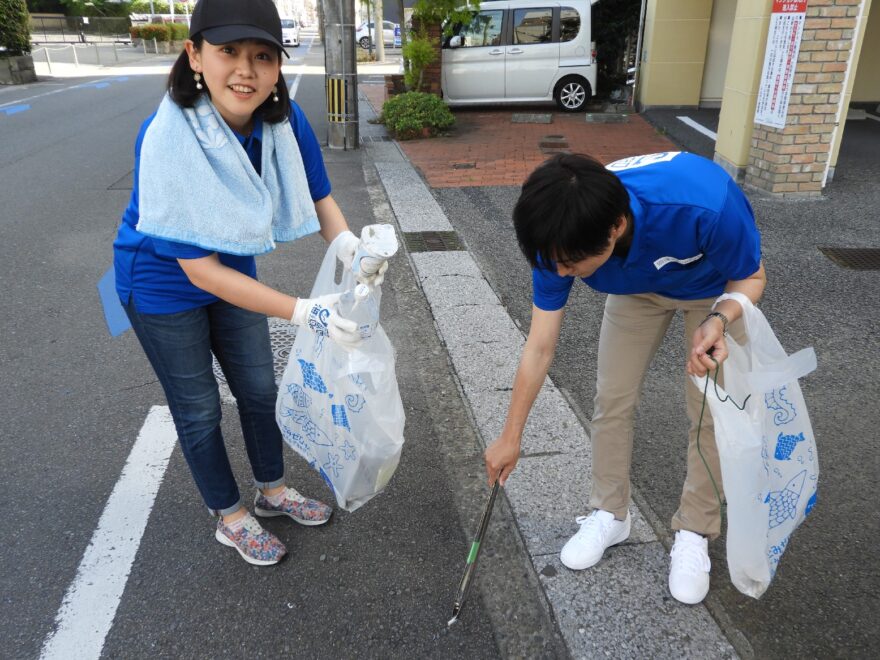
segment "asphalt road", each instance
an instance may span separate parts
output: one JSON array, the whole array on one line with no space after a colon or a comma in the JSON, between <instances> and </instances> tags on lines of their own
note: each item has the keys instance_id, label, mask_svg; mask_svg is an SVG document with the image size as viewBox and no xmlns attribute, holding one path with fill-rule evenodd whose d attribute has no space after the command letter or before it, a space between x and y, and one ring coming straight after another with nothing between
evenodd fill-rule
<instances>
[{"instance_id":1,"label":"asphalt road","mask_svg":"<svg viewBox=\"0 0 880 660\"><path fill-rule=\"evenodd\" d=\"M174 449L103 645L104 657L445 657L556 656L560 654L539 590L535 590L505 504L499 505L491 531L493 571L506 579L506 590L487 606L476 589L460 626L448 633L446 623L484 493L478 446L421 293L402 255L394 261L383 295L384 324L397 348L401 390L408 417L403 460L387 491L353 515L340 511L326 527L307 529L274 520L266 524L287 543L291 558L270 569L250 567L213 539L213 522L206 512L179 451ZM152 406L165 405L161 390L132 332L114 339L107 332L95 285L112 261L111 245L130 193L134 137L142 121L154 110L163 93L164 75L146 72L142 75L56 80L0 91L0 363L5 394L0 401L0 496L7 505L0 555L0 634L5 658L38 658L126 460ZM326 247L317 235L286 245L260 261L261 280L293 293L307 293ZM360 152L327 152L326 159L337 201L355 229L375 220ZM325 136L323 76L310 67L302 78L287 77L321 140ZM249 471L234 407L224 409L224 430L232 464L245 497L251 496ZM289 482L312 496L332 498L320 479L288 451ZM169 163L168 177L187 177L185 164ZM320 46L308 55L320 70ZM3 108L30 106L8 115Z\"/></svg>"},{"instance_id":2,"label":"asphalt road","mask_svg":"<svg viewBox=\"0 0 880 660\"><path fill-rule=\"evenodd\" d=\"M809 519L794 536L769 591L757 602L738 593L728 579L723 541L712 544L712 597L721 607L723 628L732 635L742 635L757 658L816 657L874 657L880 642L877 620L880 609L880 563L876 549L880 537L877 511L880 500L876 486L880 416L877 405L880 334L876 317L880 304L880 271L845 270L828 260L816 246L880 247L880 188L880 122L849 122L835 180L821 200L810 202L780 202L750 194L762 235L768 285L761 307L788 352L812 345L817 350L819 369L801 382L819 447L820 470L819 503ZM684 475L687 425L683 389L683 323L676 318L646 378L637 419L632 478L658 524L657 534L670 538L669 522L677 506ZM531 273L517 246L510 216L519 191L514 187L435 189L433 193L519 327L528 328L531 311ZM604 296L577 285L568 304L562 335L550 375L556 384L570 393L587 422L592 411L597 343ZM711 142L674 119L682 111L664 111L650 117L666 134L685 143L684 148L711 156Z\"/></svg>"}]
</instances>

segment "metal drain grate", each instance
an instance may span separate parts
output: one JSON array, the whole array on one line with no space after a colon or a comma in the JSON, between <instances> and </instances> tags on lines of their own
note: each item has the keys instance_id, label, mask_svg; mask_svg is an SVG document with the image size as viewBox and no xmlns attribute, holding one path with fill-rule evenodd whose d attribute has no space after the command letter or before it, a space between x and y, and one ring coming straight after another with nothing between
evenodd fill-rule
<instances>
[{"instance_id":1,"label":"metal drain grate","mask_svg":"<svg viewBox=\"0 0 880 660\"><path fill-rule=\"evenodd\" d=\"M880 248L843 248L825 247L819 246L819 250L826 256L837 264L845 268L860 270L880 270Z\"/></svg>"},{"instance_id":2,"label":"metal drain grate","mask_svg":"<svg viewBox=\"0 0 880 660\"><path fill-rule=\"evenodd\" d=\"M275 379L276 383L280 382L287 365L292 345L296 335L296 326L289 322L280 319L270 318L269 323L270 342L272 348ZM225 386L227 382L220 366L215 357L213 361L213 371L218 382Z\"/></svg>"},{"instance_id":3,"label":"metal drain grate","mask_svg":"<svg viewBox=\"0 0 880 660\"><path fill-rule=\"evenodd\" d=\"M360 136L360 143L379 142L388 142L393 141L391 137L387 135L377 135L373 136Z\"/></svg>"},{"instance_id":4,"label":"metal drain grate","mask_svg":"<svg viewBox=\"0 0 880 660\"><path fill-rule=\"evenodd\" d=\"M404 232L403 235L407 249L411 252L456 251L460 251L465 249L455 231L425 231L423 232Z\"/></svg>"}]
</instances>

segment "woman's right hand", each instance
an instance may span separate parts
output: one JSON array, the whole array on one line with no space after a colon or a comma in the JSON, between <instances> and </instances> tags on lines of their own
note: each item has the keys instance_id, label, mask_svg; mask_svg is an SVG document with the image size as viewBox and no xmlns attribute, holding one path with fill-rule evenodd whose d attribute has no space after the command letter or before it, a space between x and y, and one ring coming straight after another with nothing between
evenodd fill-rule
<instances>
[{"instance_id":1,"label":"woman's right hand","mask_svg":"<svg viewBox=\"0 0 880 660\"><path fill-rule=\"evenodd\" d=\"M497 479L503 487L508 476L515 468L520 455L520 442L502 435L498 438L486 449L484 456L486 471L490 487Z\"/></svg>"}]
</instances>

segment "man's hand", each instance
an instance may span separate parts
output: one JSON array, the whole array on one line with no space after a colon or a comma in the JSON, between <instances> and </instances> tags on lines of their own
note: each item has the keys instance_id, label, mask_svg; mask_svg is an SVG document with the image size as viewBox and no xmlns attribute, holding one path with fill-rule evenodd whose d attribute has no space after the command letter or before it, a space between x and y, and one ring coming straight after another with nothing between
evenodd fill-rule
<instances>
[{"instance_id":1,"label":"man's hand","mask_svg":"<svg viewBox=\"0 0 880 660\"><path fill-rule=\"evenodd\" d=\"M716 364L712 362L713 357L719 366L728 356L728 351L723 332L723 323L720 318L711 316L706 318L694 333L692 341L692 349L685 369L689 375L700 377L706 376L707 371L716 369Z\"/></svg>"},{"instance_id":2,"label":"man's hand","mask_svg":"<svg viewBox=\"0 0 880 660\"><path fill-rule=\"evenodd\" d=\"M337 310L337 304L342 294L330 294L313 299L300 298L297 302L291 319L292 323L298 326L307 328L319 335L326 336L348 350L356 348L363 340L354 321L341 317Z\"/></svg>"},{"instance_id":3,"label":"man's hand","mask_svg":"<svg viewBox=\"0 0 880 660\"><path fill-rule=\"evenodd\" d=\"M520 441L506 439L502 436L495 440L487 449L484 454L486 471L490 485L494 484L497 479L503 487L508 476L515 468L520 455Z\"/></svg>"}]
</instances>

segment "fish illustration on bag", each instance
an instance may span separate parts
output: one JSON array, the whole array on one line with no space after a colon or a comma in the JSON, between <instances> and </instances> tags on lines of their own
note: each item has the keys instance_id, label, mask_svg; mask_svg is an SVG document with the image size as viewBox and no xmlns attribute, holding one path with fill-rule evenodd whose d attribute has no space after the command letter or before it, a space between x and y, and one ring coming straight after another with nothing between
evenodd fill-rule
<instances>
[{"instance_id":1,"label":"fish illustration on bag","mask_svg":"<svg viewBox=\"0 0 880 660\"><path fill-rule=\"evenodd\" d=\"M780 432L778 436L774 456L775 460L789 460L798 442L804 441L805 437L803 432L796 435L787 435Z\"/></svg>"},{"instance_id":2,"label":"fish illustration on bag","mask_svg":"<svg viewBox=\"0 0 880 660\"><path fill-rule=\"evenodd\" d=\"M769 529L773 529L790 519L795 519L797 504L803 488L806 476L806 470L803 470L792 478L781 491L771 491L765 499L765 503L769 503Z\"/></svg>"}]
</instances>

